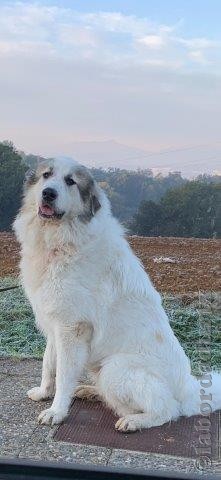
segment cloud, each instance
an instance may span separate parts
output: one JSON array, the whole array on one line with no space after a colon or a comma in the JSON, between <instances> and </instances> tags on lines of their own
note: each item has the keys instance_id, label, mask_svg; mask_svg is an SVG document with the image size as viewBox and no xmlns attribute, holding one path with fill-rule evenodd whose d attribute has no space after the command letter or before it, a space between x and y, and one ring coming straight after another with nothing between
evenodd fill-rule
<instances>
[{"instance_id":1,"label":"cloud","mask_svg":"<svg viewBox=\"0 0 221 480\"><path fill-rule=\"evenodd\" d=\"M101 31L123 34L129 34L134 37L144 34L149 31L152 31L154 28L153 24L148 20L144 18L139 18L133 15L126 15L119 12L114 13L106 12L100 12L96 13L92 13L81 15L82 20L88 24Z\"/></svg>"},{"instance_id":2,"label":"cloud","mask_svg":"<svg viewBox=\"0 0 221 480\"><path fill-rule=\"evenodd\" d=\"M60 41L65 45L70 46L93 47L97 47L99 41L97 36L95 32L94 32L89 28L84 28L79 26L73 25L62 25L60 28L59 37Z\"/></svg>"},{"instance_id":3,"label":"cloud","mask_svg":"<svg viewBox=\"0 0 221 480\"><path fill-rule=\"evenodd\" d=\"M216 51L221 52L221 42L212 40L205 38L193 38L187 39L181 38L177 38L177 42L184 46L187 51L187 57L199 65L204 66L214 63L215 66L215 58L213 62L213 56ZM217 65L219 65L219 61ZM216 61L217 63L217 58Z\"/></svg>"},{"instance_id":4,"label":"cloud","mask_svg":"<svg viewBox=\"0 0 221 480\"><path fill-rule=\"evenodd\" d=\"M194 61L200 64L201 65L207 65L209 63L206 59L204 54L203 51L199 50L191 50L189 53L189 58Z\"/></svg>"},{"instance_id":5,"label":"cloud","mask_svg":"<svg viewBox=\"0 0 221 480\"><path fill-rule=\"evenodd\" d=\"M162 48L165 44L163 37L159 35L145 35L147 36L138 39L138 43L139 43L149 48L153 49L157 49Z\"/></svg>"},{"instance_id":6,"label":"cloud","mask_svg":"<svg viewBox=\"0 0 221 480\"><path fill-rule=\"evenodd\" d=\"M211 66L213 62L212 52L217 49L221 50L221 43L205 38L184 38L179 34L180 22L175 25L163 25L152 22L148 19L116 12L81 13L69 8L54 6L47 6L43 4L15 2L9 4L2 2L0 6L0 55L7 55L14 52L40 56L54 56L72 59L90 58L99 63L119 64L121 65L138 64L159 66L166 65L170 68L187 68L191 65L202 66L209 60Z\"/></svg>"},{"instance_id":7,"label":"cloud","mask_svg":"<svg viewBox=\"0 0 221 480\"><path fill-rule=\"evenodd\" d=\"M221 46L221 42L215 41L205 38L190 38L192 39L177 38L178 42L190 49L207 49L220 48Z\"/></svg>"}]
</instances>

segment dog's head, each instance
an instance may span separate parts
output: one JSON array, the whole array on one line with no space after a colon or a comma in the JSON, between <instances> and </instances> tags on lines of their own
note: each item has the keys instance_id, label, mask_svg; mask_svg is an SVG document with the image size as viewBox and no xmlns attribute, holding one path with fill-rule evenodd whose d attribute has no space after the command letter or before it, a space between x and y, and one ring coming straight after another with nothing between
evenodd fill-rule
<instances>
[{"instance_id":1,"label":"dog's head","mask_svg":"<svg viewBox=\"0 0 221 480\"><path fill-rule=\"evenodd\" d=\"M36 171L28 171L25 183L25 198L26 206L30 201L37 214L43 221L61 221L64 219L70 219L77 218L84 222L89 222L100 208L99 195L99 189L88 170L82 166L73 161L67 160L49 160L46 162L42 162L39 166Z\"/></svg>"}]
</instances>

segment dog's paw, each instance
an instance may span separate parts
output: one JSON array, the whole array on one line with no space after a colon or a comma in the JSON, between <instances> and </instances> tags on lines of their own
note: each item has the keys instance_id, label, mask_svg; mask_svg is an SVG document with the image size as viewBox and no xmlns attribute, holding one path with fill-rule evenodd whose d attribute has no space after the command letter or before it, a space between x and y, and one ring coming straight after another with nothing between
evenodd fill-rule
<instances>
[{"instance_id":1,"label":"dog's paw","mask_svg":"<svg viewBox=\"0 0 221 480\"><path fill-rule=\"evenodd\" d=\"M90 401L96 401L100 400L96 387L89 385L81 385L76 388L74 395L76 398L83 399Z\"/></svg>"},{"instance_id":2,"label":"dog's paw","mask_svg":"<svg viewBox=\"0 0 221 480\"><path fill-rule=\"evenodd\" d=\"M115 426L116 430L120 431L121 432L131 432L140 429L140 427L134 419L132 415L126 415L125 417L121 417L116 423Z\"/></svg>"},{"instance_id":3,"label":"dog's paw","mask_svg":"<svg viewBox=\"0 0 221 480\"><path fill-rule=\"evenodd\" d=\"M62 410L58 410L51 408L44 410L39 414L38 421L40 424L51 425L51 426L62 423L62 422L65 418L67 416L67 412Z\"/></svg>"},{"instance_id":4,"label":"dog's paw","mask_svg":"<svg viewBox=\"0 0 221 480\"><path fill-rule=\"evenodd\" d=\"M39 401L44 400L50 397L51 396L40 388L42 387L35 387L31 389L27 392L28 397L32 400L35 401Z\"/></svg>"}]
</instances>

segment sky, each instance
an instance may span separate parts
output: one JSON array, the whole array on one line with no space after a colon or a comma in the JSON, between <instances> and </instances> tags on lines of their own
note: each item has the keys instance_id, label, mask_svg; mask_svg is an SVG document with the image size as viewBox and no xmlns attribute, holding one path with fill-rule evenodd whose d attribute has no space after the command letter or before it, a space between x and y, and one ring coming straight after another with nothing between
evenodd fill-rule
<instances>
[{"instance_id":1,"label":"sky","mask_svg":"<svg viewBox=\"0 0 221 480\"><path fill-rule=\"evenodd\" d=\"M14 1L0 1L0 140L11 139L19 149L41 155L72 155L75 142L98 142L111 140L151 152L161 151L165 149L184 148L200 145L213 146L220 142L221 94L221 0L66 0Z\"/></svg>"}]
</instances>

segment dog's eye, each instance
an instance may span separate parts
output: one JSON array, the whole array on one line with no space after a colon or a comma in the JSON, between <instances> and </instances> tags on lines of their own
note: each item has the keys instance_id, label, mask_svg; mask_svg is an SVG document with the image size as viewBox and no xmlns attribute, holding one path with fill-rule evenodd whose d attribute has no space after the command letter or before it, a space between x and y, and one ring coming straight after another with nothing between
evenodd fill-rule
<instances>
[{"instance_id":1,"label":"dog's eye","mask_svg":"<svg viewBox=\"0 0 221 480\"><path fill-rule=\"evenodd\" d=\"M49 172L44 172L43 174L43 178L46 179L50 177L51 173L52 172L47 171Z\"/></svg>"},{"instance_id":2,"label":"dog's eye","mask_svg":"<svg viewBox=\"0 0 221 480\"><path fill-rule=\"evenodd\" d=\"M72 186L73 185L77 183L70 177L65 177L65 181L68 186Z\"/></svg>"}]
</instances>

